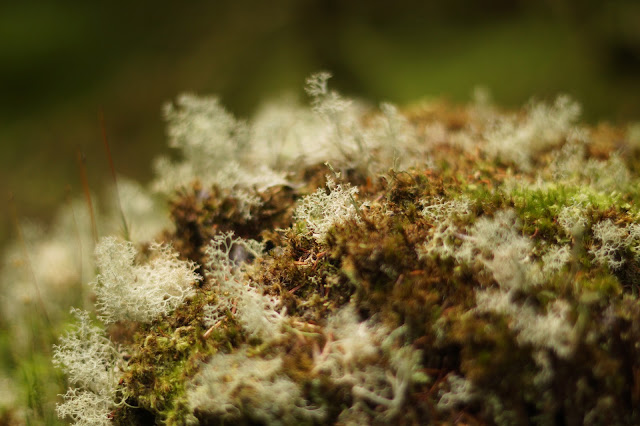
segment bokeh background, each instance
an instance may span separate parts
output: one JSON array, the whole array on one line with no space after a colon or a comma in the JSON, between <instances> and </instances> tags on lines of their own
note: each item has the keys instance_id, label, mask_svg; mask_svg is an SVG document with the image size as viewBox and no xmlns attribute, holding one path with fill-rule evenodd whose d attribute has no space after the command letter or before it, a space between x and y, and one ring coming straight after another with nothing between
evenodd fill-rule
<instances>
[{"instance_id":1,"label":"bokeh background","mask_svg":"<svg viewBox=\"0 0 640 426\"><path fill-rule=\"evenodd\" d=\"M146 182L152 175L152 158L167 151L160 106L183 91L219 95L231 111L246 117L264 100L288 91L301 95L305 77L316 70L329 70L334 74L333 85L346 94L377 102L385 100L402 105L428 97L443 97L456 102L466 102L477 84L489 88L496 102L507 107L520 106L533 96L544 99L566 92L584 104L584 117L592 122L605 120L617 124L640 120L640 3L636 0L541 0L435 1L319 0L135 2L119 0L96 2L72 0L27 0L0 3L0 197L7 201L11 192L14 202L0 202L0 244L16 233L9 212L15 207L19 217L46 221L65 199L83 194L76 158L79 151L85 155L91 188L98 194L108 181L109 170L100 135L98 112L102 107L116 168L120 174Z\"/></svg>"}]
</instances>

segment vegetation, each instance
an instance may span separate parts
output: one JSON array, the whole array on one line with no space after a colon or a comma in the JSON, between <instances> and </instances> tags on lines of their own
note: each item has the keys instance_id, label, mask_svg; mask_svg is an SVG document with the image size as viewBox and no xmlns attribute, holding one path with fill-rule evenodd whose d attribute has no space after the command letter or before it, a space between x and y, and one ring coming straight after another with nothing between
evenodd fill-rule
<instances>
[{"instance_id":1,"label":"vegetation","mask_svg":"<svg viewBox=\"0 0 640 426\"><path fill-rule=\"evenodd\" d=\"M59 379L57 414L80 424L550 424L634 424L640 422L640 300L640 216L637 168L640 144L635 132L605 126L589 127L579 124L579 105L563 95L550 104L534 102L517 112L504 112L481 96L465 107L433 101L402 110L384 103L378 111L328 89L329 74L317 73L307 80L311 108L289 103L274 103L248 122L236 119L214 98L183 97L165 109L172 146L182 151L180 160L159 160L157 182L134 198L120 197L130 242L107 236L96 245L96 278L70 264L67 276L45 256L82 260L53 234L41 236L35 247L10 252L5 261L22 262L33 278L3 280L3 291L30 291L2 313L9 340L24 335L31 347L49 353L66 375L66 385ZM14 374L0 380L31 392L28 398L0 400L0 420L11 422L55 422L47 398L57 390L38 390L38 384ZM47 361L21 357L31 349L16 347L4 355L18 371L33 372L37 366L55 376ZM151 192L168 200L172 226L161 225ZM75 221L79 241L89 241L80 252L85 258L91 242L89 220ZM73 309L75 321L68 316L68 305L81 305L99 316ZM122 213L113 209L102 223L115 223ZM64 214L80 217L78 205Z\"/></svg>"}]
</instances>

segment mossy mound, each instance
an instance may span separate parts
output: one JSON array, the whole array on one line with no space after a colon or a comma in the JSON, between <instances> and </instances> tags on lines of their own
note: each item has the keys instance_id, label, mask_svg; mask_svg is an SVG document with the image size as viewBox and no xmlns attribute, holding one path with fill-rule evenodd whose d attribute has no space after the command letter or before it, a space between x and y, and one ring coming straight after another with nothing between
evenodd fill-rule
<instances>
[{"instance_id":1,"label":"mossy mound","mask_svg":"<svg viewBox=\"0 0 640 426\"><path fill-rule=\"evenodd\" d=\"M378 112L328 89L328 73L318 73L306 81L312 108L286 103L270 105L249 121L235 119L216 99L184 95L165 109L171 146L183 150L181 160L160 159L154 190L166 195L172 224L155 243L127 233L130 242L110 236L96 244L97 277L91 284L97 317L108 327L95 326L88 312L73 310L80 323L53 348L54 363L64 371L70 386L56 410L79 424L269 424L640 424L640 301L640 174L640 143L636 132L603 125L591 127L578 123L580 106L563 95L551 104L532 103L519 112L502 111L481 98L466 107L431 102L401 110L384 103ZM118 212L131 230L147 230L156 212L150 200Z\"/></svg>"},{"instance_id":2,"label":"mossy mound","mask_svg":"<svg viewBox=\"0 0 640 426\"><path fill-rule=\"evenodd\" d=\"M121 385L132 408L120 408L114 417L122 423L154 420L170 424L349 423L446 424L634 424L640 422L640 303L638 299L640 252L634 226L638 223L637 155L620 131L608 127L582 128L589 144L563 136L551 147L535 152L526 168L477 149L448 141L453 132L465 131L470 138L487 124L472 111L441 106L404 113L426 139L438 124L444 136L430 151L429 167L386 171L372 176L365 167L342 168L339 182L359 188L357 215L336 222L320 240L293 216L298 202L324 186L324 174L334 173L320 165L309 166L299 174L309 178L305 186L280 185L255 193L261 201L248 219L233 211L238 202L230 191L198 184L176 196L171 203L176 232L167 236L184 258L198 262L205 271L207 241L214 235L228 231L264 242L266 251L259 259L247 258L246 280L263 294L277 298L287 317L278 335L253 337L240 325L232 308L211 328L204 325L203 307L223 296L210 278L201 283L197 296L168 316L138 329L130 343L131 357ZM277 373L260 377L230 372L244 378L227 397L228 411L210 407L191 396L202 379L193 380L212 358L227 356L245 350L247 360L282 360ZM295 390L286 407L282 401L269 412L256 399L267 397L255 383L274 385L279 379ZM350 321L359 326L370 354L349 353L355 346L342 328ZM602 182L600 173L627 165L624 181ZM582 147L570 160L561 156L573 145ZM334 320L351 308L354 316L340 324Z\"/></svg>"}]
</instances>

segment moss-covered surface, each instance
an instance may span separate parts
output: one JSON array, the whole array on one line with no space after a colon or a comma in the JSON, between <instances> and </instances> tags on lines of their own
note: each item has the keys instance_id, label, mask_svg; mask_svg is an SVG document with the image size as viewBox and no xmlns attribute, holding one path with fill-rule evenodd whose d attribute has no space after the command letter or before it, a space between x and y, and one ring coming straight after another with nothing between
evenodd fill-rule
<instances>
[{"instance_id":1,"label":"moss-covered surface","mask_svg":"<svg viewBox=\"0 0 640 426\"><path fill-rule=\"evenodd\" d=\"M640 317L640 261L634 245L619 246L612 255L623 264L615 269L594 259L594 250L605 243L594 234L593 225L609 220L621 229L638 222L638 152L628 148L621 157L631 173L624 187L591 189L595 183L570 177L542 185L534 184L554 163L552 152L543 152L533 159L534 167L525 171L475 150L464 149L445 142L433 149L430 169L390 170L374 177L359 169L342 169L342 182L358 186L361 206L356 217L336 223L322 241L315 239L292 217L297 201L325 185L324 175L331 171L319 164L300 173L305 186L278 186L257 194L263 204L252 209L250 220L242 216L233 192L195 185L177 194L170 204L176 232L166 235L184 258L198 262L203 273L207 259L204 249L213 235L228 231L264 242L267 252L248 269L247 278L263 293L277 297L289 317L279 339L250 338L229 310L221 322L205 327L203 307L221 297L214 282L205 278L194 297L172 314L125 335L122 324L112 327L112 338L128 347L130 358L120 386L132 407L119 407L112 416L120 424L187 424L198 420L203 424L223 424L223 420L202 410L191 410L186 396L188 384L210 358L249 345L251 357L281 356L283 375L298 385L306 402L325 409L322 417L310 418L306 422L327 424L344 422L341 413L355 402L349 387L316 366L319 353L332 342L326 321L346 305L353 304L360 320L383 325L388 331L403 327L405 345L420 352L419 377L408 382L400 413L384 419L382 406L370 398L362 415L375 423L416 424L637 424L640 420ZM517 236L532 245L525 265L546 265L552 246L566 246L568 258L556 268L546 269L535 284L522 277L520 286L508 291L489 264L496 259L476 243L470 260L423 250L444 218L424 213L427 206L437 206L452 200L466 200L468 212L456 211L446 216L453 233L446 237L457 252L478 239L474 226L497 218L502 210L515 212ZM416 127L426 133L435 121L449 131L482 125L470 111L440 105L426 110L415 109L405 113ZM588 130L592 141L581 160L609 161L626 143L622 132L606 126ZM581 232L568 233L560 218L565 208L580 206L586 225ZM505 309L478 307L482 295L506 296ZM235 423L248 424L260 423L249 407L240 404ZM563 319L566 341L554 346L554 317ZM540 324L519 324L518 309L531 320ZM380 363L393 372L391 356ZM468 385L465 391L455 387L456 378ZM549 343L544 343L544 332L550 333Z\"/></svg>"}]
</instances>

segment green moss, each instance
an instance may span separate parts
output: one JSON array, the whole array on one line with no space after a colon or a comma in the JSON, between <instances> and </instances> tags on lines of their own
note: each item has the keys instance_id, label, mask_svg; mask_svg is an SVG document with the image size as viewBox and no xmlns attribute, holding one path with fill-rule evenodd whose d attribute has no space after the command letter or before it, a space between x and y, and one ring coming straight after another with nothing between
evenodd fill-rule
<instances>
[{"instance_id":1,"label":"green moss","mask_svg":"<svg viewBox=\"0 0 640 426\"><path fill-rule=\"evenodd\" d=\"M219 350L228 350L229 344L236 345L245 340L238 326L231 322L226 323L219 329L204 338L205 330L202 325L203 306L215 299L215 295L205 289L169 316L159 320L148 326L141 327L133 337L131 346L136 349L129 361L127 370L122 380L123 391L128 397L128 404L137 408L124 407L118 411L118 421L131 418L138 419L140 415L136 411L141 410L167 424L182 424L190 412L186 404L185 384L198 371L200 363Z\"/></svg>"}]
</instances>

